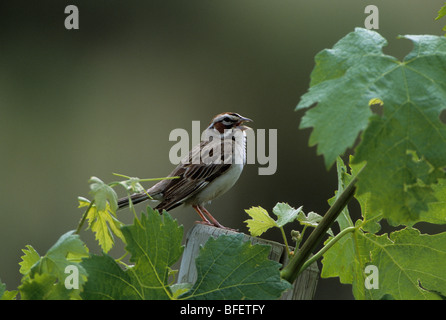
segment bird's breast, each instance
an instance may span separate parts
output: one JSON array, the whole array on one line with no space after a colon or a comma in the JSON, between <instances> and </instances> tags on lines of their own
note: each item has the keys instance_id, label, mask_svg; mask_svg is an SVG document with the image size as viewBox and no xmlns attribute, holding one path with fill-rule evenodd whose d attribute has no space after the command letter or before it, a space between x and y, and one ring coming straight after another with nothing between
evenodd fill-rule
<instances>
[{"instance_id":1,"label":"bird's breast","mask_svg":"<svg viewBox=\"0 0 446 320\"><path fill-rule=\"evenodd\" d=\"M244 164L232 164L231 166L222 176L218 177L210 183L190 201L187 201L193 204L203 204L208 202L214 199L228 191L236 182L240 176L243 169Z\"/></svg>"}]
</instances>

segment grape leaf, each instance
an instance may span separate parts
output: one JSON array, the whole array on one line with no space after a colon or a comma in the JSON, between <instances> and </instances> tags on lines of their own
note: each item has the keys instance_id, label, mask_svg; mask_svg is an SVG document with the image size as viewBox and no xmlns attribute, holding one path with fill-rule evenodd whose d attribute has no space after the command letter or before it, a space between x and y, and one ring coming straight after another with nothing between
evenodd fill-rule
<instances>
[{"instance_id":1,"label":"grape leaf","mask_svg":"<svg viewBox=\"0 0 446 320\"><path fill-rule=\"evenodd\" d=\"M301 122L301 128L314 127L310 139L310 145L317 145L318 154L323 154L327 168L331 166L337 157L354 144L361 132L362 140L356 149L354 164L367 163L361 174L357 185L359 194L370 193L371 210L378 211L393 225L403 224L411 225L423 219L422 213L428 209L428 203L436 201L433 186L440 178L446 178L443 169L446 165L446 128L439 118L441 112L446 106L446 38L434 36L405 36L399 37L413 41L414 50L406 56L402 62L393 57L383 54L382 48L388 42L374 31L358 28L337 43L332 49L324 50L316 56L316 66L311 74L312 79L309 91L303 95L296 109L303 109L318 104L307 111ZM368 103L377 99L383 103L382 115L373 114Z\"/></svg>"},{"instance_id":2,"label":"grape leaf","mask_svg":"<svg viewBox=\"0 0 446 320\"><path fill-rule=\"evenodd\" d=\"M445 2L444 6L441 7L436 18L434 19L436 20L440 19L445 16L446 16L446 4Z\"/></svg>"},{"instance_id":3,"label":"grape leaf","mask_svg":"<svg viewBox=\"0 0 446 320\"><path fill-rule=\"evenodd\" d=\"M254 236L259 236L272 227L282 228L283 226L296 220L302 225L312 227L316 227L323 217L318 214L310 211L307 216L302 210L302 206L296 209L285 203L277 203L273 209L273 213L278 217L275 221L263 207L252 207L244 211L253 218L251 219L245 220L251 235ZM331 235L333 234L330 228L327 232Z\"/></svg>"},{"instance_id":4,"label":"grape leaf","mask_svg":"<svg viewBox=\"0 0 446 320\"><path fill-rule=\"evenodd\" d=\"M167 299L171 297L171 292L168 287L169 283L170 268L180 257L183 251L183 246L181 245L183 234L183 229L166 211L161 215L156 211L149 207L146 215L142 215L140 221L136 221L133 225L122 227L122 231L125 237L127 245L126 249L131 255L130 261L136 264L131 269L133 275L137 277L140 292L145 299Z\"/></svg>"},{"instance_id":5,"label":"grape leaf","mask_svg":"<svg viewBox=\"0 0 446 320\"><path fill-rule=\"evenodd\" d=\"M10 291L6 290L6 285L0 281L0 300L13 300L15 299L18 292L17 290Z\"/></svg>"},{"instance_id":6,"label":"grape leaf","mask_svg":"<svg viewBox=\"0 0 446 320\"><path fill-rule=\"evenodd\" d=\"M446 291L446 276L443 271L446 260L446 250L442 241L446 241L446 233L434 235L421 234L417 229L408 228L388 234L380 235L372 234L380 230L380 225L376 223L380 215L370 211L370 198L367 193L356 197L360 205L363 217L353 225L346 207L337 220L341 230L355 226L354 230L345 235L324 254L321 277L339 277L340 282L352 284L353 294L358 299L382 299L390 297L397 299L439 299ZM352 178L346 171L346 168L342 160L338 159L338 194ZM365 283L367 278L366 267L371 265L376 266L378 271L378 288L367 289ZM432 217L438 216L435 212L444 202L434 203L430 209ZM445 199L444 191L446 186L438 187L437 192L443 192L442 199ZM352 175L356 175L360 167L352 166ZM324 243L326 244L332 239L330 238Z\"/></svg>"},{"instance_id":7,"label":"grape leaf","mask_svg":"<svg viewBox=\"0 0 446 320\"><path fill-rule=\"evenodd\" d=\"M90 187L91 191L89 192L94 196L95 204L99 211L105 211L107 202L114 213L117 209L117 195L113 188L106 184L99 178L94 176L89 179Z\"/></svg>"},{"instance_id":8,"label":"grape leaf","mask_svg":"<svg viewBox=\"0 0 446 320\"><path fill-rule=\"evenodd\" d=\"M19 272L23 275L25 275L29 273L33 265L40 261L40 256L37 252L31 245L27 245L26 248L21 250L25 253L24 254L21 258L22 258L22 261L18 264L21 266L19 270Z\"/></svg>"},{"instance_id":9,"label":"grape leaf","mask_svg":"<svg viewBox=\"0 0 446 320\"><path fill-rule=\"evenodd\" d=\"M251 207L250 209L246 209L245 212L252 218L245 221L250 232L251 236L259 236L265 232L272 227L276 227L278 226L275 220L270 217L267 211L263 208L259 206L260 207Z\"/></svg>"},{"instance_id":10,"label":"grape leaf","mask_svg":"<svg viewBox=\"0 0 446 320\"><path fill-rule=\"evenodd\" d=\"M124 237L120 229L122 224L116 217L115 213L112 211L108 202L105 203L105 209L100 211L95 202L95 204L91 206L87 214L88 227L95 233L95 238L98 242L104 252L106 253L110 251L114 245L115 241L114 240L113 234L119 238L124 241ZM90 204L90 200L80 197L78 198L79 204L79 208L84 207L88 207Z\"/></svg>"},{"instance_id":11,"label":"grape leaf","mask_svg":"<svg viewBox=\"0 0 446 320\"><path fill-rule=\"evenodd\" d=\"M421 234L417 229L408 228L379 236L369 233L365 233L358 229L348 236L343 238L324 254L322 277L330 277L339 276L342 283L353 283L353 292L356 299L380 299L386 295L390 295L396 299L438 299L446 294L446 275L443 268L446 263L446 249L444 245L446 238L446 232L435 235ZM364 268L368 265L377 266L379 283L377 289L367 289L365 285L366 276Z\"/></svg>"},{"instance_id":12,"label":"grape leaf","mask_svg":"<svg viewBox=\"0 0 446 320\"><path fill-rule=\"evenodd\" d=\"M436 18L434 19L437 20L438 20L446 16L446 2L445 5L441 7ZM444 26L442 30L445 31L446 31L446 26Z\"/></svg>"},{"instance_id":13,"label":"grape leaf","mask_svg":"<svg viewBox=\"0 0 446 320\"><path fill-rule=\"evenodd\" d=\"M142 297L139 291L132 282L132 278L128 270L124 271L115 261L115 260L106 254L101 255L103 256L92 255L87 259L83 260L82 265L87 271L89 276L88 280L84 286L81 296L83 300L140 300Z\"/></svg>"},{"instance_id":14,"label":"grape leaf","mask_svg":"<svg viewBox=\"0 0 446 320\"><path fill-rule=\"evenodd\" d=\"M63 282L57 282L57 278L55 275L47 273L40 274L35 274L33 278L26 281L19 287L22 300L67 300L71 298L70 291L65 288Z\"/></svg>"},{"instance_id":15,"label":"grape leaf","mask_svg":"<svg viewBox=\"0 0 446 320\"><path fill-rule=\"evenodd\" d=\"M285 203L277 203L273 209L273 213L279 218L275 221L264 208L260 207L253 207L244 211L253 218L251 219L245 220L252 236L259 236L270 228L275 227L281 228L286 224L291 222L297 218L301 213L305 217L302 211L302 206L297 209L293 208L289 204Z\"/></svg>"},{"instance_id":16,"label":"grape leaf","mask_svg":"<svg viewBox=\"0 0 446 320\"><path fill-rule=\"evenodd\" d=\"M181 244L183 235L183 229L166 211L161 215L151 208L147 206L147 214L142 214L140 219L135 218L134 224L121 227L127 245L126 249L131 255L130 261L135 264L124 270L111 258L107 255L99 256L92 256L81 263L90 275L81 298L88 299L172 299L173 295L170 289L169 277L171 273L171 267L181 256L183 249Z\"/></svg>"},{"instance_id":17,"label":"grape leaf","mask_svg":"<svg viewBox=\"0 0 446 320\"><path fill-rule=\"evenodd\" d=\"M310 137L310 146L317 145L318 154L323 154L326 166L331 166L339 155L353 145L359 133L367 127L368 119L372 113L367 106L370 99L378 97L376 93L369 88L369 83L381 75L381 70L377 69L373 60L366 64L367 58L373 59L382 55L381 47L386 44L386 40L377 33L358 28L355 32L349 34L342 39L331 49L324 50L316 55L315 59L316 65L311 74L310 90L303 95L296 109L305 109L317 103L317 106L307 111L301 122L300 127L304 128L315 127ZM390 68L394 67L395 63L391 57L383 56L381 64ZM371 63L374 67L370 69Z\"/></svg>"},{"instance_id":18,"label":"grape leaf","mask_svg":"<svg viewBox=\"0 0 446 320\"><path fill-rule=\"evenodd\" d=\"M70 298L75 299L79 298L80 291L87 278L87 273L80 263L83 258L88 256L88 250L84 244L79 238L79 236L70 231L61 236L58 240L47 252L44 256L40 256L35 249L28 245L27 249L23 250L25 254L22 259L20 272L23 274L22 283L19 288L22 299L66 299ZM65 280L67 276L65 272L67 266L75 266L78 271L79 289L68 290L65 286Z\"/></svg>"},{"instance_id":19,"label":"grape leaf","mask_svg":"<svg viewBox=\"0 0 446 320\"><path fill-rule=\"evenodd\" d=\"M280 297L283 292L291 287L289 283L281 279L279 271L280 263L268 259L268 255L271 247L267 245L253 245L248 241L243 240L244 236L241 234L221 237L216 239L210 238L201 250L196 260L197 274L197 279L191 290L179 297L182 299L209 299L213 300L222 299L276 299Z\"/></svg>"},{"instance_id":20,"label":"grape leaf","mask_svg":"<svg viewBox=\"0 0 446 320\"><path fill-rule=\"evenodd\" d=\"M287 203L277 203L273 209L273 213L278 217L276 223L278 227L282 227L286 224L291 222L302 215L305 217L305 215L302 210L302 206L296 209L292 207Z\"/></svg>"}]
</instances>

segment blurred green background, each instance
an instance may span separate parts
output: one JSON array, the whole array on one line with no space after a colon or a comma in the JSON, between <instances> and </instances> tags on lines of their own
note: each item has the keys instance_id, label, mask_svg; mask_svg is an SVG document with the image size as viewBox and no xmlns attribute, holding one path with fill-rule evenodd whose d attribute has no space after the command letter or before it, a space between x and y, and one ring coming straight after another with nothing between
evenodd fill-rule
<instances>
[{"instance_id":1,"label":"blurred green background","mask_svg":"<svg viewBox=\"0 0 446 320\"><path fill-rule=\"evenodd\" d=\"M410 41L395 39L400 34L442 34L443 22L433 22L443 1L402 0L384 1L337 0L289 1L282 0L168 1L91 1L3 1L0 7L0 163L1 176L0 193L0 277L10 291L20 284L19 263L25 245L30 244L42 255L65 232L76 228L82 212L77 206L77 195L88 196L88 179L94 175L107 182L115 180L113 172L145 178L166 176L173 168L168 157L170 148L169 133L176 128L191 130L192 120L200 120L203 129L215 114L227 111L237 112L254 120L253 129L278 129L278 169L273 176L259 176L257 164L248 165L235 187L207 207L222 224L247 232L245 208L259 205L269 210L279 201L323 214L328 208L327 199L333 196L337 184L335 169L326 170L322 159L308 144L309 131L297 129L303 112L293 112L301 95L306 92L315 56L320 50L331 47L341 38L356 27L364 27L364 8L370 3L379 7L379 32L390 42L384 52L402 59L412 48ZM316 299L352 299L350 286L341 285L337 279L320 279ZM77 4L80 14L80 29L68 31L64 28L65 6ZM188 230L199 217L191 208L178 208L170 213ZM80 233L92 251L99 252L91 232ZM129 224L132 220L132 213L121 211L118 218ZM263 237L280 241L280 232L269 231Z\"/></svg>"}]
</instances>

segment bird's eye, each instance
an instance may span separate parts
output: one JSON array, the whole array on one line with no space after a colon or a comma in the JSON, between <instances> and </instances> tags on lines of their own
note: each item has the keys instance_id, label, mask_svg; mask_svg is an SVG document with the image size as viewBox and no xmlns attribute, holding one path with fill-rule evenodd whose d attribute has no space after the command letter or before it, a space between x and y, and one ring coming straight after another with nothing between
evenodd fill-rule
<instances>
[{"instance_id":1,"label":"bird's eye","mask_svg":"<svg viewBox=\"0 0 446 320\"><path fill-rule=\"evenodd\" d=\"M223 120L223 121L228 122L232 121L231 120L229 117L225 117Z\"/></svg>"}]
</instances>

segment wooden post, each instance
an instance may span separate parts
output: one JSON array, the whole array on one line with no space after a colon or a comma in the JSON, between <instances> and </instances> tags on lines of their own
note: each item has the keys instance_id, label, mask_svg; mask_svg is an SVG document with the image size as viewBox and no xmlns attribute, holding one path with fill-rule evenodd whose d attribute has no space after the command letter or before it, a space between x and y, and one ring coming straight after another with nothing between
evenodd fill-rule
<instances>
[{"instance_id":1,"label":"wooden post","mask_svg":"<svg viewBox=\"0 0 446 320\"><path fill-rule=\"evenodd\" d=\"M211 236L215 238L222 235L237 234L237 232L223 229L201 224L197 224L187 232L186 244L181 263L178 278L178 283L194 283L197 278L197 274L195 266L195 259L198 255L200 247L204 245ZM316 289L317 283L319 276L319 270L316 263L314 263L300 274L293 284L292 288L283 294L280 300L309 300L313 299ZM269 255L269 259L279 262L282 264L287 263L288 257L284 245L277 242L244 235L246 241L251 241L252 244L264 244L271 245L271 250Z\"/></svg>"}]
</instances>

